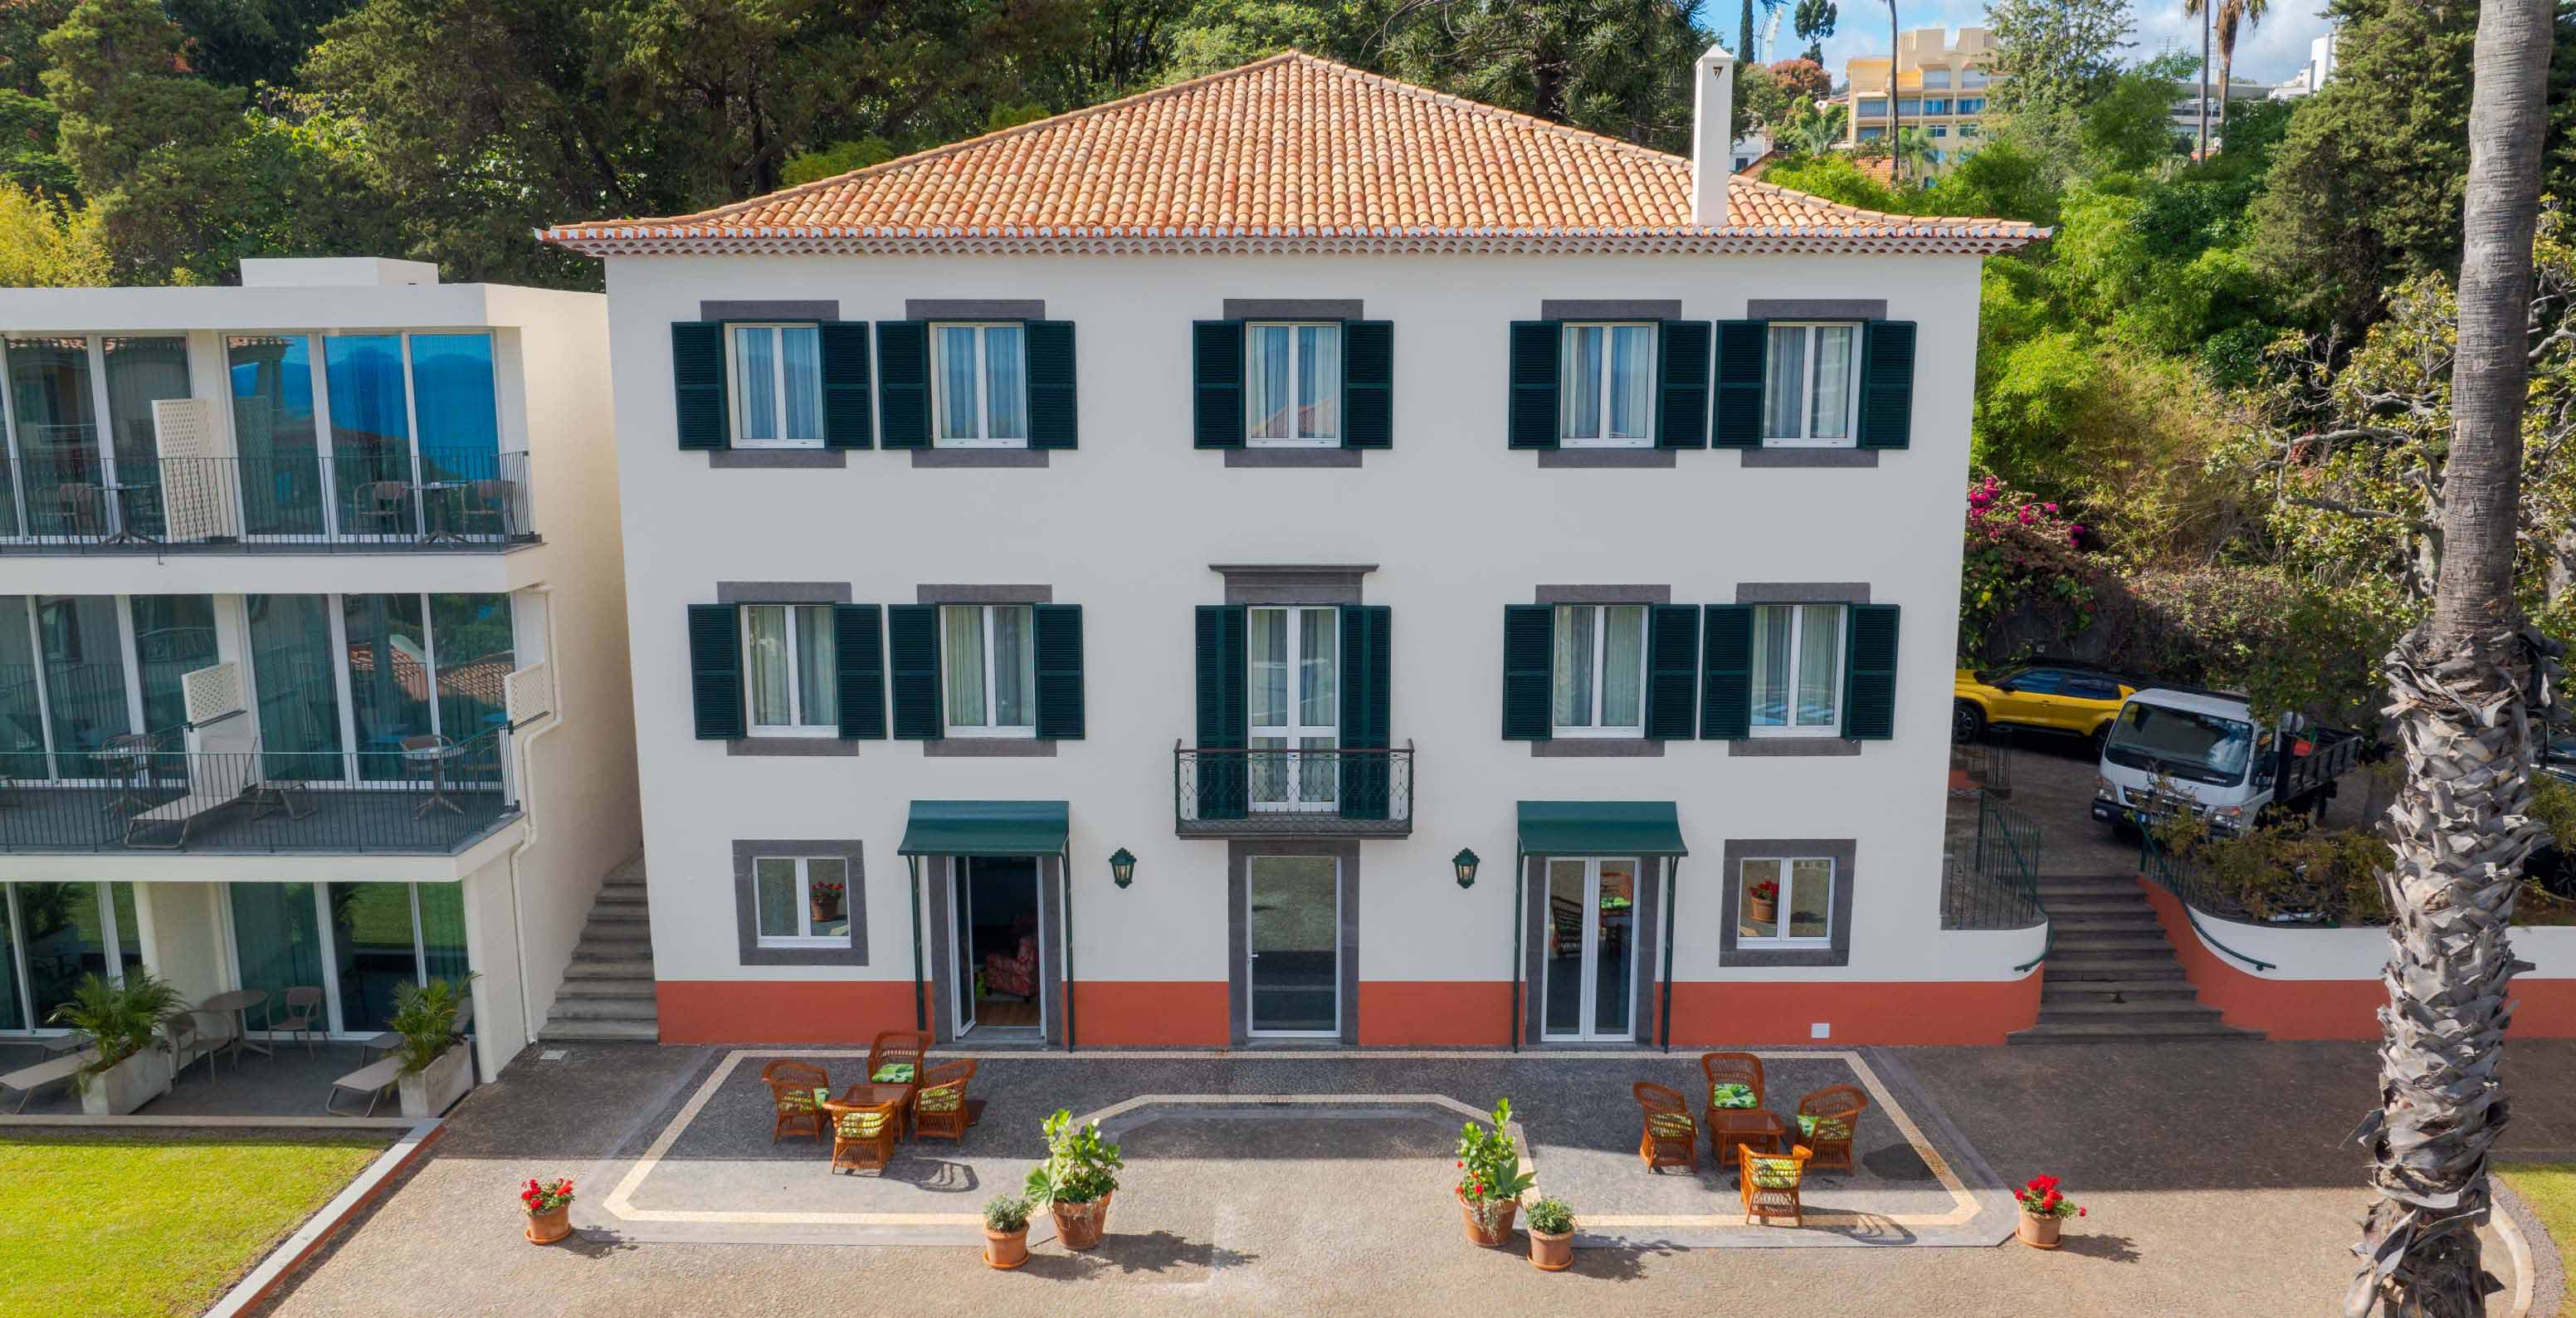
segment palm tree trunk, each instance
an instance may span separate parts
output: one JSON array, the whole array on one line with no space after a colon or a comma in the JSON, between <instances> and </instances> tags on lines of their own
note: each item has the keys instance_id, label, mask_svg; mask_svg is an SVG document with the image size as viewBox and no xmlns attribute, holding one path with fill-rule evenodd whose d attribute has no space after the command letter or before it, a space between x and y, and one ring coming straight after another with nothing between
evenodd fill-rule
<instances>
[{"instance_id":1,"label":"palm tree trunk","mask_svg":"<svg viewBox=\"0 0 2576 1318\"><path fill-rule=\"evenodd\" d=\"M2489 1216L2488 1155L2509 1114L2498 1071L2515 963L2507 938L2522 863L2542 832L2529 813L2534 706L2546 696L2533 671L2550 660L2521 635L2513 588L2529 291L2554 0L2487 0L2477 34L2452 404L2454 429L2441 512L2443 547L2432 618L2402 639L2386 663L2409 770L2391 817L2395 870L2383 879L2392 919L2383 1026L2381 1106L2355 1132L2371 1148L2373 1201L2356 1252L2362 1262L2345 1303L2353 1318L2378 1311L2403 1318L2475 1318L2486 1311L2477 1227Z\"/></svg>"},{"instance_id":2,"label":"palm tree trunk","mask_svg":"<svg viewBox=\"0 0 2576 1318\"><path fill-rule=\"evenodd\" d=\"M2237 19L2233 10L2221 13L2218 35L2219 47L2219 78L2216 129L2223 150L2226 117L2229 104L2229 87L2232 80L2232 63L2234 47L2238 38ZM2204 145L2204 159L2208 149Z\"/></svg>"},{"instance_id":3,"label":"palm tree trunk","mask_svg":"<svg viewBox=\"0 0 2576 1318\"><path fill-rule=\"evenodd\" d=\"M1902 128L1900 101L1899 51L1901 36L1896 0L1887 0L1891 24L1890 81L1888 90L1889 134L1891 154L1891 180L1901 183L1904 177L1903 160L1896 147Z\"/></svg>"}]
</instances>

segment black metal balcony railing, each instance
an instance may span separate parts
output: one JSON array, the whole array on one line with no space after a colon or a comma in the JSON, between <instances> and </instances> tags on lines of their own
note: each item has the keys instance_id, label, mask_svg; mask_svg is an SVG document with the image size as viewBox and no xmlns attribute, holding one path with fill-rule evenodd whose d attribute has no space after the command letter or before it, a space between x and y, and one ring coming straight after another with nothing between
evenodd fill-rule
<instances>
[{"instance_id":1,"label":"black metal balcony railing","mask_svg":"<svg viewBox=\"0 0 2576 1318\"><path fill-rule=\"evenodd\" d=\"M1944 930L2010 930L2030 927L2048 919L2037 891L2041 833L2039 826L2024 815L1989 797L1979 801L1978 825L1974 835L1951 837L1945 864L1941 914Z\"/></svg>"},{"instance_id":2,"label":"black metal balcony railing","mask_svg":"<svg viewBox=\"0 0 2576 1318\"><path fill-rule=\"evenodd\" d=\"M0 552L283 552L495 551L535 540L528 453L441 449L290 453L259 457L118 457L112 479L91 450L69 445L0 468Z\"/></svg>"},{"instance_id":3,"label":"black metal balcony railing","mask_svg":"<svg viewBox=\"0 0 2576 1318\"><path fill-rule=\"evenodd\" d=\"M176 732L116 741L86 752L53 756L51 777L42 751L0 756L0 853L39 854L141 850L199 853L451 854L487 834L517 812L502 775L503 734L497 729L433 754L401 751L335 752L271 751L188 753Z\"/></svg>"},{"instance_id":4,"label":"black metal balcony railing","mask_svg":"<svg viewBox=\"0 0 2576 1318\"><path fill-rule=\"evenodd\" d=\"M1175 747L1176 833L1183 836L1231 837L1268 836L1398 837L1412 833L1413 746L1399 748L1307 750Z\"/></svg>"}]
</instances>

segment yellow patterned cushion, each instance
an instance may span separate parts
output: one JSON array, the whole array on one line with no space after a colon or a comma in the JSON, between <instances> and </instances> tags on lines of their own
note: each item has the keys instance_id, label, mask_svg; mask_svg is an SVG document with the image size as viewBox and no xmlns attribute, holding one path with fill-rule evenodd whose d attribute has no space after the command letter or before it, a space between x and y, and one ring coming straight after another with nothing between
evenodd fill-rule
<instances>
[{"instance_id":1,"label":"yellow patterned cushion","mask_svg":"<svg viewBox=\"0 0 2576 1318\"><path fill-rule=\"evenodd\" d=\"M871 1077L873 1083L910 1083L914 1078L916 1070L914 1063L888 1063L878 1067Z\"/></svg>"},{"instance_id":2,"label":"yellow patterned cushion","mask_svg":"<svg viewBox=\"0 0 2576 1318\"><path fill-rule=\"evenodd\" d=\"M1797 1159L1755 1156L1750 1162L1755 1187L1767 1189L1787 1189L1797 1187L1800 1179L1800 1165Z\"/></svg>"},{"instance_id":3,"label":"yellow patterned cushion","mask_svg":"<svg viewBox=\"0 0 2576 1318\"><path fill-rule=\"evenodd\" d=\"M875 1111L842 1113L839 1117L836 1126L836 1133L843 1138L861 1139L874 1137L884 1129L889 1118L886 1113Z\"/></svg>"},{"instance_id":4,"label":"yellow patterned cushion","mask_svg":"<svg viewBox=\"0 0 2576 1318\"><path fill-rule=\"evenodd\" d=\"M1811 1140L1846 1140L1851 1138L1852 1128L1849 1117L1835 1116L1821 1117L1801 1113L1796 1119L1802 1136Z\"/></svg>"},{"instance_id":5,"label":"yellow patterned cushion","mask_svg":"<svg viewBox=\"0 0 2576 1318\"><path fill-rule=\"evenodd\" d=\"M944 1085L922 1091L918 1096L916 1106L918 1111L936 1113L953 1112L959 1110L963 1101L963 1087Z\"/></svg>"},{"instance_id":6,"label":"yellow patterned cushion","mask_svg":"<svg viewBox=\"0 0 2576 1318\"><path fill-rule=\"evenodd\" d=\"M1760 1105L1751 1086L1743 1083L1722 1082L1711 1085L1709 1103L1715 1109L1754 1109Z\"/></svg>"},{"instance_id":7,"label":"yellow patterned cushion","mask_svg":"<svg viewBox=\"0 0 2576 1318\"><path fill-rule=\"evenodd\" d=\"M1656 1136L1672 1138L1693 1138L1696 1134L1696 1123L1688 1114L1659 1112L1649 1114L1648 1121L1649 1128Z\"/></svg>"},{"instance_id":8,"label":"yellow patterned cushion","mask_svg":"<svg viewBox=\"0 0 2576 1318\"><path fill-rule=\"evenodd\" d=\"M812 1112L815 1108L816 1100L814 1092L809 1090L777 1090L776 1099L778 1111L783 1114L799 1114Z\"/></svg>"}]
</instances>

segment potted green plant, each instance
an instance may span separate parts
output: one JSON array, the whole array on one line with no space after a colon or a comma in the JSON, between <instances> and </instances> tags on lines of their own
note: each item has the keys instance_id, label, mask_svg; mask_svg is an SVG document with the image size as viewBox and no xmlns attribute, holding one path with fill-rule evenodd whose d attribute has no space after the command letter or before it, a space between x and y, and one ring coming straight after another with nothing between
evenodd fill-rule
<instances>
[{"instance_id":1,"label":"potted green plant","mask_svg":"<svg viewBox=\"0 0 2576 1318\"><path fill-rule=\"evenodd\" d=\"M170 1089L172 1073L168 1051L153 1046L163 1018L184 1005L176 989L146 971L135 968L112 982L92 972L77 984L73 1000L58 1005L47 1019L68 1028L83 1038L91 1055L72 1080L86 1114L93 1116L127 1115Z\"/></svg>"},{"instance_id":2,"label":"potted green plant","mask_svg":"<svg viewBox=\"0 0 2576 1318\"><path fill-rule=\"evenodd\" d=\"M997 1269L1019 1268L1028 1258L1026 1239L1031 1205L1025 1197L1014 1195L1001 1195L988 1200L983 1209L986 1245L982 1255L990 1267Z\"/></svg>"},{"instance_id":3,"label":"potted green plant","mask_svg":"<svg viewBox=\"0 0 2576 1318\"><path fill-rule=\"evenodd\" d=\"M2084 1217L2085 1210L2064 1197L2060 1190L2060 1178L2039 1174L2014 1192L2021 1212L2016 1234L2023 1244L2042 1249L2059 1248L2062 1221L2067 1217Z\"/></svg>"},{"instance_id":4,"label":"potted green plant","mask_svg":"<svg viewBox=\"0 0 2576 1318\"><path fill-rule=\"evenodd\" d=\"M518 1196L528 1219L524 1234L531 1243L550 1244L566 1238L571 1232L569 1221L569 1206L573 1199L573 1182L568 1178L559 1178L542 1183L535 1179L528 1180Z\"/></svg>"},{"instance_id":5,"label":"potted green plant","mask_svg":"<svg viewBox=\"0 0 2576 1318\"><path fill-rule=\"evenodd\" d=\"M1568 1205L1554 1196L1540 1197L1529 1205L1527 1223L1531 1264L1543 1271L1561 1271L1569 1267L1572 1260L1571 1241L1574 1229L1574 1218Z\"/></svg>"},{"instance_id":6,"label":"potted green plant","mask_svg":"<svg viewBox=\"0 0 2576 1318\"><path fill-rule=\"evenodd\" d=\"M1489 1128L1471 1120L1463 1124L1456 1165L1462 1174L1455 1190L1464 1214L1466 1235L1474 1243L1489 1247L1502 1245L1512 1232L1521 1196L1534 1183L1534 1176L1522 1169L1519 1149L1509 1131L1510 1105L1506 1097L1494 1107Z\"/></svg>"},{"instance_id":7,"label":"potted green plant","mask_svg":"<svg viewBox=\"0 0 2576 1318\"><path fill-rule=\"evenodd\" d=\"M1096 1247L1104 1231L1107 1212L1118 1183L1114 1173L1124 1167L1120 1148L1102 1139L1097 1121L1075 1127L1069 1110L1061 1109L1046 1120L1043 1127L1050 1155L1047 1161L1029 1172L1025 1188L1030 1203L1048 1206L1055 1222L1059 1239L1067 1249L1080 1250Z\"/></svg>"},{"instance_id":8,"label":"potted green plant","mask_svg":"<svg viewBox=\"0 0 2576 1318\"><path fill-rule=\"evenodd\" d=\"M475 1079L471 1050L456 1026L464 1002L463 987L475 976L470 972L457 981L433 980L424 985L397 985L391 1027L400 1039L393 1053L400 1065L396 1083L400 1114L415 1118L441 1115L472 1088Z\"/></svg>"}]
</instances>

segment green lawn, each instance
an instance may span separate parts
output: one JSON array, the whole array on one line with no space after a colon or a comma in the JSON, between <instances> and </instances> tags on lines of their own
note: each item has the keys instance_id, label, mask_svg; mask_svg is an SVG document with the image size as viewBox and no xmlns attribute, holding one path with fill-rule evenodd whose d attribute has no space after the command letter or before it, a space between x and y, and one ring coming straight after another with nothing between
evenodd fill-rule
<instances>
[{"instance_id":1,"label":"green lawn","mask_svg":"<svg viewBox=\"0 0 2576 1318\"><path fill-rule=\"evenodd\" d=\"M2576 1163L2502 1163L2497 1168L2514 1191L2528 1203L2557 1243L2563 1257L2576 1253ZM2561 1307L2562 1316L2576 1315L2576 1295Z\"/></svg>"},{"instance_id":2,"label":"green lawn","mask_svg":"<svg viewBox=\"0 0 2576 1318\"><path fill-rule=\"evenodd\" d=\"M0 1233L0 1314L38 1318L164 1318L199 1314L384 1150L383 1139L342 1137L290 1140L266 1132L233 1138L218 1134L176 1133L166 1139L128 1131L102 1137L50 1132L0 1137L0 1221L11 1225Z\"/></svg>"}]
</instances>

